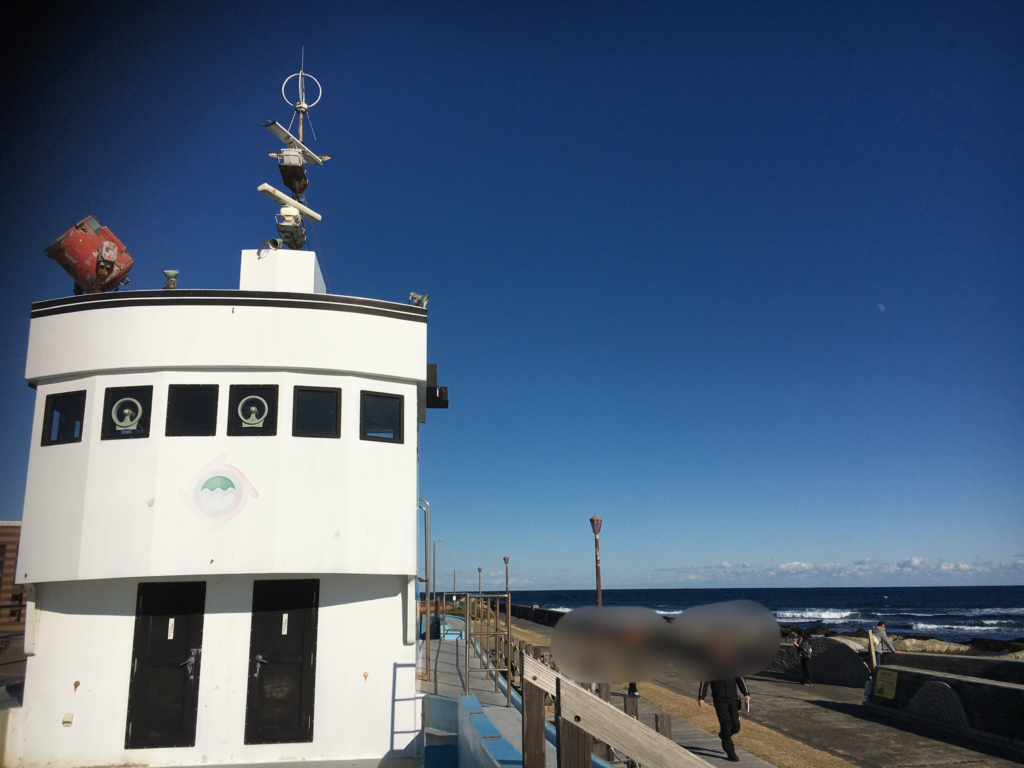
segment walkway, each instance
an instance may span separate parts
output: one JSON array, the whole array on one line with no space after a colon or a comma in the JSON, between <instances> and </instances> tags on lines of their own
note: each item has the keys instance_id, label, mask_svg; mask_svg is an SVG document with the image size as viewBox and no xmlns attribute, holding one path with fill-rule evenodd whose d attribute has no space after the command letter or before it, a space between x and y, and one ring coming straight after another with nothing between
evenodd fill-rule
<instances>
[{"instance_id":1,"label":"walkway","mask_svg":"<svg viewBox=\"0 0 1024 768\"><path fill-rule=\"evenodd\" d=\"M934 731L911 731L866 712L862 706L863 689L817 684L809 688L794 682L759 676L746 678L752 695L751 720L797 741L837 756L861 768L1010 768L1024 763L1020 755L1005 749ZM695 698L698 684L671 671L651 681L687 698ZM717 738L698 729L704 741L690 740L694 752L715 763L702 749L722 749ZM513 617L513 625L550 638L552 628ZM676 741L691 749L686 739L680 740L676 724L682 722L673 717L673 735ZM642 721L649 706L641 699L640 708Z\"/></svg>"},{"instance_id":2,"label":"walkway","mask_svg":"<svg viewBox=\"0 0 1024 768\"><path fill-rule=\"evenodd\" d=\"M803 743L838 756L862 768L1009 768L1021 765L1021 758L1008 750L932 731L913 732L868 712L862 707L863 689L819 684L808 688L794 682L759 676L746 678L752 697L751 719L771 729ZM698 684L669 672L653 682L683 695L694 696Z\"/></svg>"},{"instance_id":3,"label":"walkway","mask_svg":"<svg viewBox=\"0 0 1024 768\"><path fill-rule=\"evenodd\" d=\"M432 667L431 682L419 681L420 692L455 698L465 694L465 642L461 640L431 640ZM476 696L485 712L505 739L522 752L521 716L515 708L506 708L506 695L502 692L494 693L494 680L484 675L478 656L471 652L470 660L469 691ZM727 761L718 738L685 721L672 716L672 740L715 766L739 766L743 768L774 768L771 765L741 750L736 750L741 762L733 763ZM666 715L662 710L642 700L639 705L639 720L653 729L655 714ZM546 768L556 768L556 751L549 742L546 757ZM621 710L624 691L614 689L611 702ZM461 620L449 618L451 628L457 630L462 628Z\"/></svg>"}]
</instances>

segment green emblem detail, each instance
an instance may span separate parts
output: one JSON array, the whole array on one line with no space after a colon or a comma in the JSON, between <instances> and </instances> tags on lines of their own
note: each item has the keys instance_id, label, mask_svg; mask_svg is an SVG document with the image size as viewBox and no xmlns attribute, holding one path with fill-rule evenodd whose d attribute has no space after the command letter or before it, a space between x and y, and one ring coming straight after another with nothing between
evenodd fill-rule
<instances>
[{"instance_id":1,"label":"green emblem detail","mask_svg":"<svg viewBox=\"0 0 1024 768\"><path fill-rule=\"evenodd\" d=\"M210 478L202 485L201 490L211 490L209 491L221 490L226 491L235 489L234 483L227 477L218 475Z\"/></svg>"}]
</instances>

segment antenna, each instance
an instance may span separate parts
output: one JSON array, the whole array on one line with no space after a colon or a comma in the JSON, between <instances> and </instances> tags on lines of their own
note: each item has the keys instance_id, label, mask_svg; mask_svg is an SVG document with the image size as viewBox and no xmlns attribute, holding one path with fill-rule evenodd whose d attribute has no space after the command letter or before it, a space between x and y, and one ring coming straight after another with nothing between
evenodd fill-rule
<instances>
[{"instance_id":1,"label":"antenna","mask_svg":"<svg viewBox=\"0 0 1024 768\"><path fill-rule=\"evenodd\" d=\"M278 232L282 241L290 248L298 250L306 244L306 235L302 218L320 221L320 216L305 205L305 192L308 186L307 164L322 165L331 156L314 154L303 142L303 128L309 110L322 99L322 87L317 79L304 71L304 47L302 47L300 71L288 76L282 84L281 93L286 103L293 108L292 123L298 115L298 138L290 134L291 122L288 130L274 120L264 121L263 125L285 145L279 152L267 153L272 157L276 158L284 185L292 192L294 201L268 184L261 185L257 190L282 206L276 217ZM317 97L311 103L307 101L306 86L307 78L317 86ZM297 78L297 99L293 101L288 94L289 83Z\"/></svg>"},{"instance_id":2,"label":"antenna","mask_svg":"<svg viewBox=\"0 0 1024 768\"><path fill-rule=\"evenodd\" d=\"M282 95L286 103L293 107L299 119L298 136L299 141L303 141L303 123L309 109L316 105L322 97L322 87L317 79L304 71L304 46L299 72L291 75L285 80L282 86ZM316 99L311 105L306 102L305 78L311 79L316 85L319 92ZM289 82L296 77L298 78L298 101L292 102L287 95L286 88Z\"/></svg>"}]
</instances>

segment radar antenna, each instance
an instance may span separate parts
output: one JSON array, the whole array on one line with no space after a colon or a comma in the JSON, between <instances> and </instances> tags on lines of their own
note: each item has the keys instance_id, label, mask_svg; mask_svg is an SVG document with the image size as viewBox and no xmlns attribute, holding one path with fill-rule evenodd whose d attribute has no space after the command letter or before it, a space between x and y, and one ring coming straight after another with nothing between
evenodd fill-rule
<instances>
[{"instance_id":1,"label":"radar antenna","mask_svg":"<svg viewBox=\"0 0 1024 768\"><path fill-rule=\"evenodd\" d=\"M301 249L307 242L302 218L314 221L321 221L321 216L305 205L305 192L308 186L306 164L321 165L332 156L315 154L303 144L303 124L309 117L309 110L322 99L322 87L317 79L304 71L304 47L300 71L289 76L282 84L282 97L294 110L288 130L272 119L262 124L285 145L281 150L267 154L278 160L278 165L284 185L292 192L294 202L283 193L266 184L259 185L258 191L277 202L282 206L276 217L278 233L286 246L296 250ZM307 102L306 87L307 78L317 86L317 98L311 103ZM288 95L288 84L297 77L297 101L292 101ZM290 128L298 116L298 138L291 134Z\"/></svg>"}]
</instances>

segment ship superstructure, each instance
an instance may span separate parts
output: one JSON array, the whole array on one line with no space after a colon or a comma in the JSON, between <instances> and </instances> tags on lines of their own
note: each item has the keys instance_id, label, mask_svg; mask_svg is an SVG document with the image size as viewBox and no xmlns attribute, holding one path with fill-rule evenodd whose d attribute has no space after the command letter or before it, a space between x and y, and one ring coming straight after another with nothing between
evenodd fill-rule
<instances>
[{"instance_id":1,"label":"ship superstructure","mask_svg":"<svg viewBox=\"0 0 1024 768\"><path fill-rule=\"evenodd\" d=\"M303 201L310 152L299 138L282 139L282 178L293 193L278 214L279 241L241 252L239 289L99 292L33 304L25 379L37 392L17 574L30 597L25 643L29 655L23 706L10 714L6 763L13 766L184 765L336 760L405 761L418 753L420 727L416 680L417 463L419 423L425 421L427 401L427 311L420 306L328 294L315 252L305 251L302 219L320 219ZM442 405L434 388L430 406Z\"/></svg>"}]
</instances>

